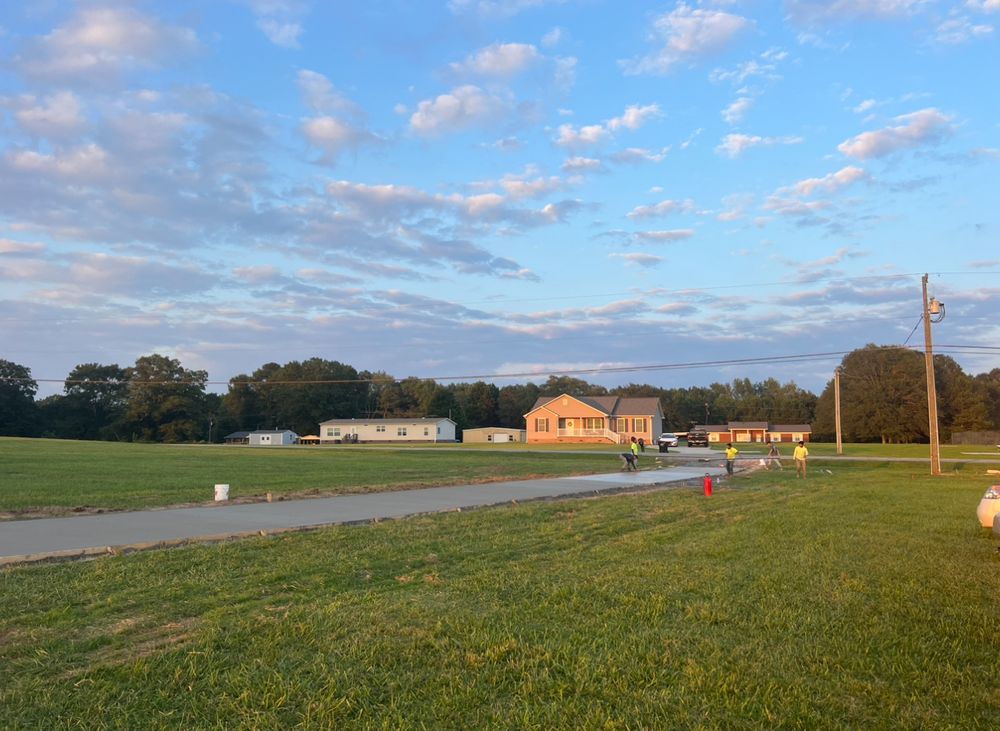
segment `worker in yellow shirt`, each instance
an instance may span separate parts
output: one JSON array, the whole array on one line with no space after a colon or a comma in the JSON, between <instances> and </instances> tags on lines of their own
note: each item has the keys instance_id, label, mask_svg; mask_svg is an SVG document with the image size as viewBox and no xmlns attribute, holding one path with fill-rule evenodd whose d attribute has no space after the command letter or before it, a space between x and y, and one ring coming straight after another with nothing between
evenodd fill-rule
<instances>
[{"instance_id":1,"label":"worker in yellow shirt","mask_svg":"<svg viewBox=\"0 0 1000 731\"><path fill-rule=\"evenodd\" d=\"M805 446L803 441L799 441L793 452L793 457L796 469L797 478L806 478L807 466L808 450Z\"/></svg>"},{"instance_id":2,"label":"worker in yellow shirt","mask_svg":"<svg viewBox=\"0 0 1000 731\"><path fill-rule=\"evenodd\" d=\"M728 475L733 475L733 468L735 459L739 452L731 443L727 443L727 447L725 451L726 459L726 470Z\"/></svg>"}]
</instances>

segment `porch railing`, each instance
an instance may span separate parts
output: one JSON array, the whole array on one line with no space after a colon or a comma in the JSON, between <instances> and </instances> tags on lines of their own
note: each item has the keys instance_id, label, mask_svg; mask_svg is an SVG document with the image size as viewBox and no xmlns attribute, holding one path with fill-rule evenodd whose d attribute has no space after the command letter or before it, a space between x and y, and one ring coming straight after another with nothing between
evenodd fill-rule
<instances>
[{"instance_id":1,"label":"porch railing","mask_svg":"<svg viewBox=\"0 0 1000 731\"><path fill-rule=\"evenodd\" d=\"M620 443L620 435L615 432L601 428L587 429L589 428L563 428L557 430L557 437L563 437L574 438L578 437L597 438L607 439L613 443Z\"/></svg>"}]
</instances>

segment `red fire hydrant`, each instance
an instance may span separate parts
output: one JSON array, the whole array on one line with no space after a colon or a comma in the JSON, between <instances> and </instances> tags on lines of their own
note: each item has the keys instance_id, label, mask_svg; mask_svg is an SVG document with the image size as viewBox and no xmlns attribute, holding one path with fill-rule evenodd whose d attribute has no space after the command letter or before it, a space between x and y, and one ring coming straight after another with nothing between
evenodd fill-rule
<instances>
[{"instance_id":1,"label":"red fire hydrant","mask_svg":"<svg viewBox=\"0 0 1000 731\"><path fill-rule=\"evenodd\" d=\"M704 477L704 496L712 496L712 480L710 475L707 472Z\"/></svg>"}]
</instances>

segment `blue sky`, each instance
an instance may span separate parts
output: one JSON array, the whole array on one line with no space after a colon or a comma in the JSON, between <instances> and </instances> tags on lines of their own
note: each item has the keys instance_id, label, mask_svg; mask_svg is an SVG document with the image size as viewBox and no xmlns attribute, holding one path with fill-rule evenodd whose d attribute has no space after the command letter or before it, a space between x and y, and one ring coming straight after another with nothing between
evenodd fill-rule
<instances>
[{"instance_id":1,"label":"blue sky","mask_svg":"<svg viewBox=\"0 0 1000 731\"><path fill-rule=\"evenodd\" d=\"M615 3L598 0L453 0L449 2L325 2L302 0L39 2L0 5L0 357L27 365L37 379L60 379L81 362L131 364L140 354L165 353L221 382L266 363L319 356L402 377L496 376L503 383L574 371L607 386L636 381L676 387L773 376L819 392L840 360L836 355L783 363L724 364L731 361L848 351L869 344L922 343L920 274L930 272L931 293L946 303L947 318L934 326L934 339L972 374L1000 366L1000 213L1000 0L813 0ZM709 362L713 367L627 369Z\"/></svg>"}]
</instances>

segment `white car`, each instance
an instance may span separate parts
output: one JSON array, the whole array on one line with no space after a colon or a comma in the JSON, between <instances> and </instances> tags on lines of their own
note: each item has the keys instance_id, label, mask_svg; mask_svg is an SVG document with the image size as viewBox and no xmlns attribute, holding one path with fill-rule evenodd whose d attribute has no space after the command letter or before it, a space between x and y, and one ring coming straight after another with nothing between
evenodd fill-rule
<instances>
[{"instance_id":1,"label":"white car","mask_svg":"<svg viewBox=\"0 0 1000 731\"><path fill-rule=\"evenodd\" d=\"M673 433L664 433L659 436L658 443L660 445L665 445L669 447L678 447L679 439L677 435Z\"/></svg>"}]
</instances>

